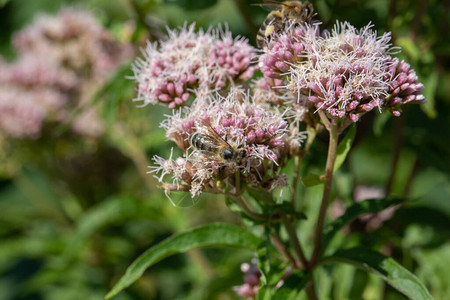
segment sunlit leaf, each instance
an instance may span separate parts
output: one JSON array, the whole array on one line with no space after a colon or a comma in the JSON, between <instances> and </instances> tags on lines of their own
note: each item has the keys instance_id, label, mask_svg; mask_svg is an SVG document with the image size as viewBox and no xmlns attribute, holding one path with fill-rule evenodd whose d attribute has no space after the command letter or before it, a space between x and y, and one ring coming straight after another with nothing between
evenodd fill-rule
<instances>
[{"instance_id":1,"label":"sunlit leaf","mask_svg":"<svg viewBox=\"0 0 450 300\"><path fill-rule=\"evenodd\" d=\"M190 249L208 247L229 247L254 250L261 244L262 240L243 228L234 225L217 223L196 228L189 231L177 234L163 241L157 245L149 249L134 261L128 268L125 274L106 296L109 299L134 282L143 274L146 269L164 258L174 254L185 252Z\"/></svg>"},{"instance_id":2,"label":"sunlit leaf","mask_svg":"<svg viewBox=\"0 0 450 300\"><path fill-rule=\"evenodd\" d=\"M341 250L323 260L324 263L333 262L342 262L351 264L357 267L373 273L379 276L390 285L409 298L413 300L431 300L433 299L426 287L420 281L415 275L395 261L394 259L385 256L375 251L359 247Z\"/></svg>"}]
</instances>

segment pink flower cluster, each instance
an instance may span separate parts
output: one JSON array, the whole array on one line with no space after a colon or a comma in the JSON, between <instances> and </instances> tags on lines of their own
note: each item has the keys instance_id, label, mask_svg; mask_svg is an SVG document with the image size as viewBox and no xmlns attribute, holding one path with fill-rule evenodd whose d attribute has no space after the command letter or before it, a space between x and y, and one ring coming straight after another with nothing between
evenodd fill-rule
<instances>
[{"instance_id":1,"label":"pink flower cluster","mask_svg":"<svg viewBox=\"0 0 450 300\"><path fill-rule=\"evenodd\" d=\"M391 57L390 36L389 32L378 37L370 24L360 30L355 29L350 23L344 22L336 25L331 34L327 32L319 35L318 25L306 25L292 24L287 31L269 41L260 60L260 66L264 75L271 80L275 78L283 81L277 84L280 88L286 87L285 94L296 96L298 102L317 110L325 110L332 118L347 119L356 122L362 115L376 107L380 110L387 108L395 115L399 115L401 105L411 102L418 103L424 103L424 98L420 94L423 86L417 80L414 71L405 66L404 62L400 63Z\"/></svg>"},{"instance_id":2,"label":"pink flower cluster","mask_svg":"<svg viewBox=\"0 0 450 300\"><path fill-rule=\"evenodd\" d=\"M71 9L64 9L56 16L41 16L26 28L18 32L14 37L14 45L19 55L17 61L10 63L0 62L0 132L7 136L16 138L27 137L35 138L40 135L44 122L64 122L68 117L73 109L89 102L96 90L104 83L111 72L132 55L132 47L115 41L109 33L99 24L91 14ZM103 124L92 107L82 111L72 124L73 131L81 135L98 136L103 132Z\"/></svg>"},{"instance_id":3,"label":"pink flower cluster","mask_svg":"<svg viewBox=\"0 0 450 300\"><path fill-rule=\"evenodd\" d=\"M175 108L183 105L193 93L207 93L212 90L222 88L226 86L233 85L236 81L249 79L253 74L255 67L251 66L251 60L255 54L254 48L249 45L246 39L238 38L233 39L229 31L213 30L195 32L195 24L170 31L168 39L159 43L149 43L143 53L145 58L138 58L133 65L134 77L138 84L138 95L137 100L143 100L145 104L167 103L169 108Z\"/></svg>"},{"instance_id":4,"label":"pink flower cluster","mask_svg":"<svg viewBox=\"0 0 450 300\"><path fill-rule=\"evenodd\" d=\"M186 158L179 158L174 161L166 161L159 157L155 158L156 165L154 172L162 172L161 182L164 174L172 174L176 184L182 183L190 185L191 194L195 196L205 189L214 189L218 186L215 181L219 180L230 186L236 186L235 177L236 172L241 172L243 181L255 187L270 189L287 185L286 176L278 174L280 166L284 165L286 160L299 146L299 140L288 135L287 122L283 119L283 115L276 110L270 111L254 103L248 95L239 90L234 90L226 97L217 96L210 99L197 99L193 106L179 111L169 118L163 126L166 130L166 137L175 142L182 151L187 153ZM219 146L228 146L237 151L244 150L245 154L241 164L234 163L227 161L221 156L218 150L216 154L206 153L191 146L188 139L196 132L211 136L217 135L222 142Z\"/></svg>"}]
</instances>

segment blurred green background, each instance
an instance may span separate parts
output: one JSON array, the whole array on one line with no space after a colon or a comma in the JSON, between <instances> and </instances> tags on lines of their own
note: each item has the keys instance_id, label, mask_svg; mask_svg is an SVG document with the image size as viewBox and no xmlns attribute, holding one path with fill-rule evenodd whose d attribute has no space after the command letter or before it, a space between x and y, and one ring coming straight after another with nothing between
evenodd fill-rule
<instances>
[{"instance_id":1,"label":"blurred green background","mask_svg":"<svg viewBox=\"0 0 450 300\"><path fill-rule=\"evenodd\" d=\"M124 78L132 75L130 61L115 71L98 89L89 105L95 106L105 124L105 133L94 139L77 136L67 131L67 124L52 124L39 138L17 139L2 138L0 148L0 299L102 299L134 259L148 248L174 233L202 224L220 221L242 224L239 214L230 211L222 197L204 195L194 206L174 207L157 187L157 180L147 173L153 155L168 157L172 144L164 140L164 132L158 125L170 111L162 106L136 107L133 81ZM312 2L324 27L331 29L336 20L347 20L357 28L372 22L379 33L392 31L393 45L402 48L401 58L410 63L425 86L424 94L429 103L421 106L409 105L399 119L373 111L359 122L356 140L346 163L335 178L334 193L335 202L329 216L355 201L360 190L385 191L410 200L390 216L378 215L356 221L340 235L335 247L359 244L372 247L392 256L421 279L436 299L446 299L450 293L450 274L447 269L450 262L450 115L450 71L449 8L445 1L431 0L353 1L321 0ZM144 46L147 39L154 40L164 36L166 26L172 28L195 22L200 29L226 22L234 35L245 35L254 46L256 32L268 11L252 5L261 1L229 0L134 0L112 1L94 0L72 1L38 0L31 1L3 0L0 4L0 53L4 60L12 62L18 57L11 42L14 33L28 25L41 13L56 14L62 7L69 6L89 11L120 41L132 44L135 49ZM240 264L249 261L254 254L246 251L227 249L206 249L173 256L158 263L131 287L114 299L238 299L230 288L243 283ZM347 266L329 266L321 269L318 283L321 299L405 299L376 277ZM327 136L323 133L315 143L305 162L304 175L322 170L325 161ZM319 206L320 187L301 189L302 209L312 216ZM302 222L300 238L309 252L314 217Z\"/></svg>"}]
</instances>

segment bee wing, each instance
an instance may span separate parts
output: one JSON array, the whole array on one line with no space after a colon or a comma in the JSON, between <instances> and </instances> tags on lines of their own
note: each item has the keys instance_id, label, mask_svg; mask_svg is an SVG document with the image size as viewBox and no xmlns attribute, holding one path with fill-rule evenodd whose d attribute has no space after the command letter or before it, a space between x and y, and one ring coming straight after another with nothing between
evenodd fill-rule
<instances>
[{"instance_id":1,"label":"bee wing","mask_svg":"<svg viewBox=\"0 0 450 300\"><path fill-rule=\"evenodd\" d=\"M211 142L213 142L218 145L220 145L231 148L231 146L212 128L212 126L205 121L203 120L201 120L202 126L203 124L206 128L209 134L209 138L211 138Z\"/></svg>"},{"instance_id":2,"label":"bee wing","mask_svg":"<svg viewBox=\"0 0 450 300\"><path fill-rule=\"evenodd\" d=\"M259 6L261 7L270 9L271 7L274 8L283 6L283 3L275 1L276 0L264 0L264 2L262 3L250 4L253 6Z\"/></svg>"}]
</instances>

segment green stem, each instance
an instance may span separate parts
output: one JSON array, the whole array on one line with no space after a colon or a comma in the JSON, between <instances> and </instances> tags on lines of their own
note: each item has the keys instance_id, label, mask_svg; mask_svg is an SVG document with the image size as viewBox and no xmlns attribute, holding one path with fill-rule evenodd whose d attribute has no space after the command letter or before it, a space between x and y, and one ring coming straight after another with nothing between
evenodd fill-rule
<instances>
[{"instance_id":1,"label":"green stem","mask_svg":"<svg viewBox=\"0 0 450 300\"><path fill-rule=\"evenodd\" d=\"M324 178L325 176L323 195L314 237L315 237L313 254L308 266L313 268L316 263L318 259L321 252L323 230L326 213L328 206L331 192L334 167L336 157L336 153L338 142L339 135L338 131L338 127L334 118L330 124L329 136L329 145L325 173Z\"/></svg>"}]
</instances>

